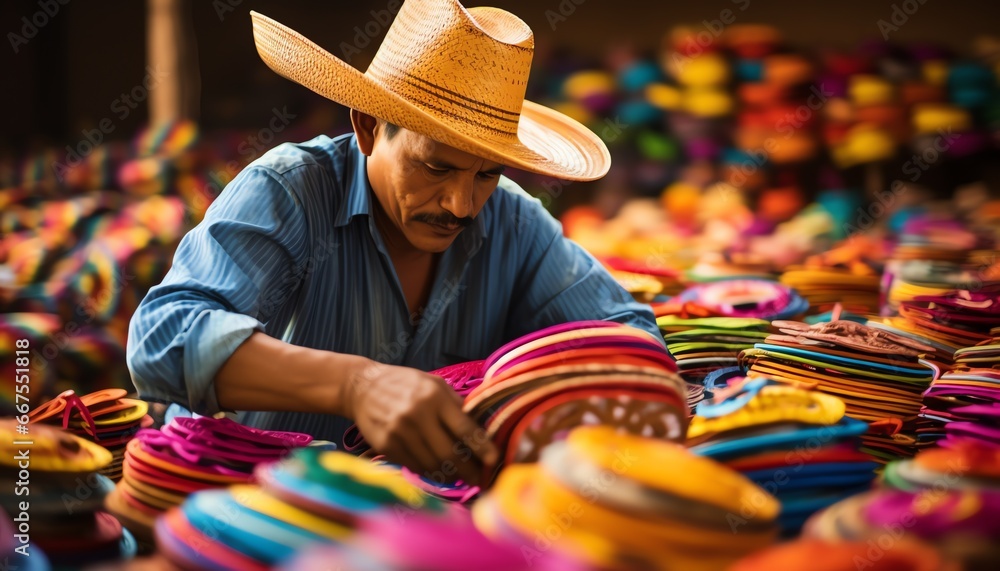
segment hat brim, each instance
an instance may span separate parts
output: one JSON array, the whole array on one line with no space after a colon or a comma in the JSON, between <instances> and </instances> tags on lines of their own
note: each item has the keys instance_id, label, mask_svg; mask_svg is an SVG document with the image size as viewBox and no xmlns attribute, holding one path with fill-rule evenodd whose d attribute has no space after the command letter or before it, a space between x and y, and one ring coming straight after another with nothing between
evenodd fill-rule
<instances>
[{"instance_id":1,"label":"hat brim","mask_svg":"<svg viewBox=\"0 0 1000 571\"><path fill-rule=\"evenodd\" d=\"M447 122L396 94L339 58L331 54L297 32L263 15L252 11L254 40L260 57L276 73L344 106L393 123L442 143L495 162L532 172L572 181L587 181L599 179L608 172L611 162L610 154L604 142L586 127L573 119L548 107L525 100L519 118L517 141L504 144L476 139L462 133Z\"/></svg>"}]
</instances>

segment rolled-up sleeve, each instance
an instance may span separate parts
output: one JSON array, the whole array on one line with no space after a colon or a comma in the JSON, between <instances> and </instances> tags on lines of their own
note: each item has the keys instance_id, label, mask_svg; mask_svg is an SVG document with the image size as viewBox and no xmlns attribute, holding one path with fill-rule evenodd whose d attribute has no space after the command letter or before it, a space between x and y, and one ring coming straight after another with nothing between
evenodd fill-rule
<instances>
[{"instance_id":1,"label":"rolled-up sleeve","mask_svg":"<svg viewBox=\"0 0 1000 571\"><path fill-rule=\"evenodd\" d=\"M220 411L215 392L214 377L229 357L255 330L262 330L271 315L292 296L309 255L305 214L283 176L268 167L251 167L238 174L208 210L203 221L183 238L174 256L172 267L161 284L149 290L130 321L127 346L127 365L141 398L156 402L179 403L196 413L210 415Z\"/></svg>"},{"instance_id":2,"label":"rolled-up sleeve","mask_svg":"<svg viewBox=\"0 0 1000 571\"><path fill-rule=\"evenodd\" d=\"M518 286L508 323L518 336L551 325L570 321L599 319L627 324L647 331L662 343L663 341L650 306L635 301L594 257L577 244L563 235L561 225L535 200L526 199L519 202L517 217L522 223L518 225L517 248L522 261L518 273Z\"/></svg>"}]
</instances>

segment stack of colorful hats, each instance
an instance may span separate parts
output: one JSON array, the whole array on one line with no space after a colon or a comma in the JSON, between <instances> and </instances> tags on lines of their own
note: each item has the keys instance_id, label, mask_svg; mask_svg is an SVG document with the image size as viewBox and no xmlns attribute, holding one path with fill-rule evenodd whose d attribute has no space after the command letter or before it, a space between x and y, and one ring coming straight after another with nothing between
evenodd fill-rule
<instances>
[{"instance_id":1,"label":"stack of colorful hats","mask_svg":"<svg viewBox=\"0 0 1000 571\"><path fill-rule=\"evenodd\" d=\"M556 325L519 338L498 349L485 362L483 380L465 399L464 410L482 426L501 452L506 463L535 461L542 448L579 425L606 424L630 433L677 441L683 441L687 423L686 393L683 382L676 372L676 366L659 341L643 330L612 322L582 321Z\"/></svg>"},{"instance_id":2,"label":"stack of colorful hats","mask_svg":"<svg viewBox=\"0 0 1000 571\"><path fill-rule=\"evenodd\" d=\"M294 448L308 445L312 438L307 434L267 431L246 427L228 419L176 417L160 430L144 428L127 444L121 481L107 499L107 508L142 540L150 541L156 518L171 508L184 502L188 495L197 491L253 482L253 470L259 464L275 461L288 455Z\"/></svg>"},{"instance_id":3,"label":"stack of colorful hats","mask_svg":"<svg viewBox=\"0 0 1000 571\"><path fill-rule=\"evenodd\" d=\"M26 424L27 432L13 419L0 420L0 472L11 485L0 493L0 506L18 523L19 534L23 522L24 534L30 537L29 556L24 562L32 569L34 556L41 550L56 569L74 568L100 562L133 558L137 551L136 539L113 516L101 508L105 498L115 484L98 472L112 461L111 453L95 444L50 426Z\"/></svg>"},{"instance_id":4,"label":"stack of colorful hats","mask_svg":"<svg viewBox=\"0 0 1000 571\"><path fill-rule=\"evenodd\" d=\"M485 359L475 361L461 362L430 371L429 374L440 377L461 397L465 397L482 383L483 379ZM370 449L370 445L366 442L357 425L352 425L345 433L339 449L359 455L363 454Z\"/></svg>"},{"instance_id":5,"label":"stack of colorful hats","mask_svg":"<svg viewBox=\"0 0 1000 571\"><path fill-rule=\"evenodd\" d=\"M1000 369L1000 325L992 328L989 333L990 338L981 341L974 346L964 347L955 351L954 370L969 371L980 369ZM1000 302L995 297L991 302L997 314L997 319L1000 319Z\"/></svg>"},{"instance_id":6,"label":"stack of colorful hats","mask_svg":"<svg viewBox=\"0 0 1000 571\"><path fill-rule=\"evenodd\" d=\"M976 443L968 443L949 449L934 449L923 451L912 460L889 465L885 473L885 487L849 498L814 516L803 529L806 536L835 541L881 541L882 536L896 541L905 535L932 544L947 556L961 562L964 569L975 571L997 568L1000 563L1000 522L995 515L1000 512L1000 453L996 447L985 447Z\"/></svg>"},{"instance_id":7,"label":"stack of colorful hats","mask_svg":"<svg viewBox=\"0 0 1000 571\"><path fill-rule=\"evenodd\" d=\"M443 516L426 513L410 513L398 518L395 514L370 517L361 522L357 533L345 543L308 549L279 566L278 571L323 571L331 569L358 569L386 571L464 571L472 569L487 571L584 571L590 568L553 549L544 551L522 544L511 538L488 538L475 528L468 512L457 511Z\"/></svg>"},{"instance_id":8,"label":"stack of colorful hats","mask_svg":"<svg viewBox=\"0 0 1000 571\"><path fill-rule=\"evenodd\" d=\"M31 423L43 423L59 426L73 434L101 445L113 454L113 461L99 472L116 483L121 477L126 446L139 430L152 426L154 420L147 414L148 404L142 400L126 398L127 392L123 389L106 389L77 397L73 391L66 391L58 397L43 404L30 412L29 416Z\"/></svg>"},{"instance_id":9,"label":"stack of colorful hats","mask_svg":"<svg viewBox=\"0 0 1000 571\"><path fill-rule=\"evenodd\" d=\"M844 311L864 315L877 315L879 311L880 273L866 264L860 263L845 265L807 265L787 267L780 280L782 284L794 288L810 303L808 314L816 314L831 311L838 302Z\"/></svg>"},{"instance_id":10,"label":"stack of colorful hats","mask_svg":"<svg viewBox=\"0 0 1000 571\"><path fill-rule=\"evenodd\" d=\"M689 427L688 445L692 452L715 459L736 470L780 500L782 507L779 523L785 535L794 535L812 513L867 488L875 477L875 469L880 466L859 450L859 436L867 430L867 423L844 416L845 408L843 401L830 395L775 383L765 378L747 379L735 375L725 388L716 388L714 399L700 403Z\"/></svg>"},{"instance_id":11,"label":"stack of colorful hats","mask_svg":"<svg viewBox=\"0 0 1000 571\"><path fill-rule=\"evenodd\" d=\"M855 571L860 568L876 571L961 571L962 567L954 561L946 559L940 551L925 543L902 537L894 537L889 541L828 541L812 538L804 538L780 544L752 554L729 567L727 571L769 571L775 569L809 569L813 571Z\"/></svg>"},{"instance_id":12,"label":"stack of colorful hats","mask_svg":"<svg viewBox=\"0 0 1000 571\"><path fill-rule=\"evenodd\" d=\"M752 255L725 253L723 254L702 254L692 266L685 271L684 276L688 284L703 284L717 282L737 282L720 288L738 287L743 284L744 288L756 287L755 281L769 281L773 274L773 264L768 260ZM697 299L690 292L686 298ZM751 282L744 285L743 281Z\"/></svg>"},{"instance_id":13,"label":"stack of colorful hats","mask_svg":"<svg viewBox=\"0 0 1000 571\"><path fill-rule=\"evenodd\" d=\"M478 495L481 490L478 486L472 486L461 481L447 482L440 478L434 478L426 474L422 475L412 471L405 467L401 467L401 472L406 479L426 493L441 500L465 503L472 501ZM483 379L485 359L451 365L430 372L430 374L442 377L457 394L464 398L482 383ZM358 450L346 450L356 453Z\"/></svg>"},{"instance_id":14,"label":"stack of colorful hats","mask_svg":"<svg viewBox=\"0 0 1000 571\"><path fill-rule=\"evenodd\" d=\"M979 277L970 274L967 264L970 252L985 247L983 238L970 231L961 221L947 218L935 218L925 215L911 217L902 226L897 244L887 262L882 286L886 309L890 315L895 314L902 302L911 300L918 296L929 296L944 295L949 291L975 282Z\"/></svg>"},{"instance_id":15,"label":"stack of colorful hats","mask_svg":"<svg viewBox=\"0 0 1000 571\"><path fill-rule=\"evenodd\" d=\"M978 292L967 289L954 289L938 295L920 295L899 304L899 317L888 321L892 326L947 347L952 352L992 340L990 331L1000 320L1000 284L982 285Z\"/></svg>"},{"instance_id":16,"label":"stack of colorful hats","mask_svg":"<svg viewBox=\"0 0 1000 571\"><path fill-rule=\"evenodd\" d=\"M945 372L938 376L925 394L925 406L921 413L922 417L931 421L924 430L927 439L971 437L1000 445L1000 434L997 430L997 415L992 408L1000 401L997 389L1000 376L997 371L1000 351L996 333L991 329L1000 317L1000 303L997 296L1000 289L993 285L983 285L982 291L952 290L942 295L916 297L900 304L900 317L891 320L892 325L927 340L936 346L947 348L948 360L940 359L935 364Z\"/></svg>"},{"instance_id":17,"label":"stack of colorful hats","mask_svg":"<svg viewBox=\"0 0 1000 571\"><path fill-rule=\"evenodd\" d=\"M680 282L680 273L669 268L652 266L618 257L609 257L602 260L602 262L619 284L638 300L647 303L661 295L674 295L683 289Z\"/></svg>"},{"instance_id":18,"label":"stack of colorful hats","mask_svg":"<svg viewBox=\"0 0 1000 571\"><path fill-rule=\"evenodd\" d=\"M992 338L973 346L956 350L954 368L938 377L924 394L924 406L921 410L921 416L939 423L927 437L944 438L938 442L943 446L953 445L957 441L971 439L1000 448L1000 326L991 330Z\"/></svg>"},{"instance_id":19,"label":"stack of colorful hats","mask_svg":"<svg viewBox=\"0 0 1000 571\"><path fill-rule=\"evenodd\" d=\"M191 495L180 507L172 509L155 523L157 543L169 559L182 568L242 570L267 569L311 546L348 540L357 526L368 517L385 514L403 520L424 512L444 514L449 505L427 495L407 481L397 469L353 456L347 453L310 446L298 449L282 461L261 465L255 470L260 486L240 485L223 490L201 491Z\"/></svg>"},{"instance_id":20,"label":"stack of colorful hats","mask_svg":"<svg viewBox=\"0 0 1000 571\"><path fill-rule=\"evenodd\" d=\"M921 396L933 379L934 371L920 362L920 356L934 349L908 338L846 320L838 320L810 325L798 322L776 321L771 324L781 332L741 353L741 363L750 377L766 377L785 383L812 388L838 397L845 401L847 415L888 429L886 434L868 434L863 437L865 444L864 451L883 461L912 455L917 447L916 424L922 401Z\"/></svg>"},{"instance_id":21,"label":"stack of colorful hats","mask_svg":"<svg viewBox=\"0 0 1000 571\"><path fill-rule=\"evenodd\" d=\"M792 319L803 315L809 308L809 303L790 287L771 281L759 279L731 279L692 286L677 296L676 300L681 303L693 303L709 310L716 315L728 317L753 318L770 320L781 319Z\"/></svg>"},{"instance_id":22,"label":"stack of colorful hats","mask_svg":"<svg viewBox=\"0 0 1000 571\"><path fill-rule=\"evenodd\" d=\"M967 489L983 487L1000 490L1000 450L995 446L972 439L963 439L952 443L947 447L932 448L922 451L910 459L895 461L887 465L882 476L882 482L885 487L912 492L933 488Z\"/></svg>"},{"instance_id":23,"label":"stack of colorful hats","mask_svg":"<svg viewBox=\"0 0 1000 571\"><path fill-rule=\"evenodd\" d=\"M742 350L752 348L753 344L766 338L769 333L769 322L763 319L731 317L684 318L670 315L657 318L657 323L664 336L668 351L676 361L680 375L688 384L688 406L696 405L704 396L706 376L722 368L735 367L738 362L738 355Z\"/></svg>"},{"instance_id":24,"label":"stack of colorful hats","mask_svg":"<svg viewBox=\"0 0 1000 571\"><path fill-rule=\"evenodd\" d=\"M501 473L494 488L473 506L473 516L478 528L490 536L519 541L529 549L544 551L552 545L565 547L595 567L603 569L718 569L770 543L778 536L775 521L781 506L774 498L741 475L712 460L696 456L679 444L617 433L612 427L578 427L564 440L546 447L539 464L509 466Z\"/></svg>"}]
</instances>

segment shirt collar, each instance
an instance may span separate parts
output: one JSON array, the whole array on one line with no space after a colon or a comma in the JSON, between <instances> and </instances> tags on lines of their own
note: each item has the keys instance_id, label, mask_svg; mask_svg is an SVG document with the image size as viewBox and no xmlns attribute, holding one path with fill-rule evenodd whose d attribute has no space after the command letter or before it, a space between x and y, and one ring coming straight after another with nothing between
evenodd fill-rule
<instances>
[{"instance_id":1,"label":"shirt collar","mask_svg":"<svg viewBox=\"0 0 1000 571\"><path fill-rule=\"evenodd\" d=\"M334 149L335 155L343 152L346 156L344 160L344 174L342 178L345 182L346 193L333 223L337 227L347 226L355 215L370 215L372 190L367 174L366 162L368 157L360 151L353 133L346 141L338 141Z\"/></svg>"}]
</instances>

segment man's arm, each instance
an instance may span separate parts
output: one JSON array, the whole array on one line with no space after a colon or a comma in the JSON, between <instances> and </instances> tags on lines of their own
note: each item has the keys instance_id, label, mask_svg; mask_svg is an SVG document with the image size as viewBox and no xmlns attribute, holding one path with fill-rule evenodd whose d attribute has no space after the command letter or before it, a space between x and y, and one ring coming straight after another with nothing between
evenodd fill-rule
<instances>
[{"instance_id":1,"label":"man's arm","mask_svg":"<svg viewBox=\"0 0 1000 571\"><path fill-rule=\"evenodd\" d=\"M663 342L650 307L637 302L614 279L596 259L577 244L563 236L561 225L534 199L519 197L514 202L518 211L513 219L519 221L516 230L517 254L522 261L515 290L515 299L507 321L508 337L513 338L550 325L571 321L597 319L619 322L645 330Z\"/></svg>"},{"instance_id":2,"label":"man's arm","mask_svg":"<svg viewBox=\"0 0 1000 571\"><path fill-rule=\"evenodd\" d=\"M210 207L203 222L186 235L179 246L170 271L161 284L151 289L136 311L130 324L127 359L130 371L141 396L149 400L181 403L194 412L210 415L221 411L214 378L228 358L256 332L264 331L264 325L293 294L303 273L298 271L311 254L304 212L277 173L268 168L252 167L243 171ZM281 377L271 377L268 382L281 386ZM331 399L316 399L311 403L327 402ZM307 400L295 394L287 398ZM298 408L302 403L287 403Z\"/></svg>"},{"instance_id":3,"label":"man's arm","mask_svg":"<svg viewBox=\"0 0 1000 571\"><path fill-rule=\"evenodd\" d=\"M151 290L137 310L130 325L126 360L141 397L152 401L184 403L193 412L210 415L225 409L333 413L354 419L370 444L391 459L421 473L437 473L447 464L455 467L447 475L476 483L485 466L497 462L498 453L488 440L477 438L481 430L461 410L461 400L442 379L411 368L383 365L365 357L299 347L274 339L263 332L265 323L295 292L303 264L309 259L308 228L302 209L274 171L253 167L241 173L210 208L204 221L183 239L165 281Z\"/></svg>"}]
</instances>

